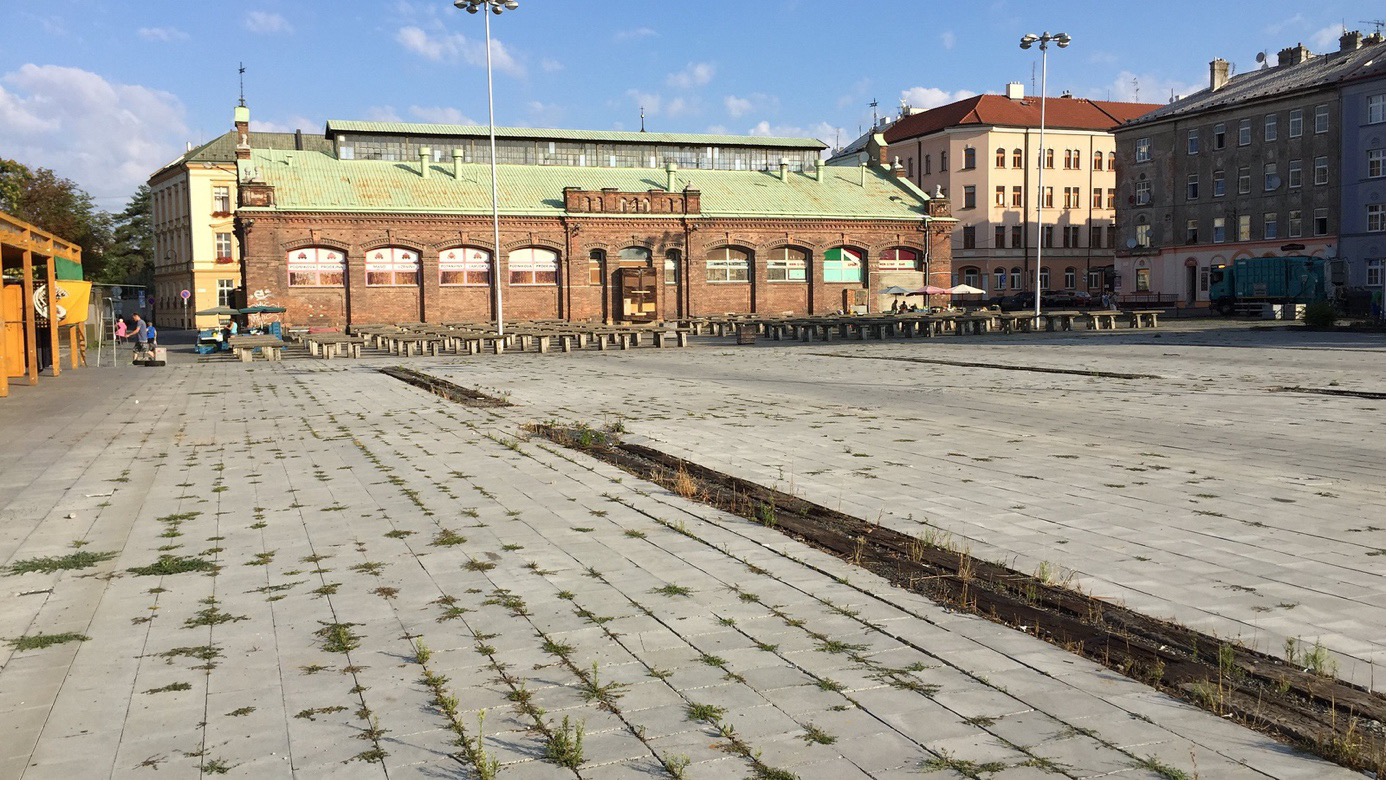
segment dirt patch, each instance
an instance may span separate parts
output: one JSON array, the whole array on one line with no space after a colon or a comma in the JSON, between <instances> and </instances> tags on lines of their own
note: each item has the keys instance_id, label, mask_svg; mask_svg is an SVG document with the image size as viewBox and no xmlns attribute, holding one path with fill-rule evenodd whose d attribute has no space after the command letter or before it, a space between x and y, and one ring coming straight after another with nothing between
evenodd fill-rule
<instances>
[{"instance_id":1,"label":"dirt patch","mask_svg":"<svg viewBox=\"0 0 1390 785\"><path fill-rule=\"evenodd\" d=\"M1313 388L1281 386L1269 388L1273 392L1287 392L1338 396L1355 397L1376 400L1386 400L1386 393L1382 392L1378 393L1366 391L1345 390L1337 388Z\"/></svg>"},{"instance_id":2,"label":"dirt patch","mask_svg":"<svg viewBox=\"0 0 1390 785\"><path fill-rule=\"evenodd\" d=\"M499 407L512 406L508 401L478 391L460 386L451 382L400 366L379 369L382 373L430 392L451 401L473 407Z\"/></svg>"},{"instance_id":3,"label":"dirt patch","mask_svg":"<svg viewBox=\"0 0 1390 785\"><path fill-rule=\"evenodd\" d=\"M962 361L864 355L852 355L833 353L813 353L822 356L844 359L886 361L941 365L958 367L981 368L1083 376L1101 378L1108 378L1132 380L1137 379L1160 379L1164 377L1150 374L1055 368Z\"/></svg>"},{"instance_id":4,"label":"dirt patch","mask_svg":"<svg viewBox=\"0 0 1390 785\"><path fill-rule=\"evenodd\" d=\"M952 608L971 613L1026 632L1219 715L1294 744L1344 766L1385 777L1385 697L1331 677L1309 673L1296 665L1081 593L1056 576L1024 574L943 545L928 533L914 537L829 509L809 501L643 447L618 441L614 435L585 427L567 428L550 424L529 426L532 432L595 457L684 496L782 532Z\"/></svg>"}]
</instances>

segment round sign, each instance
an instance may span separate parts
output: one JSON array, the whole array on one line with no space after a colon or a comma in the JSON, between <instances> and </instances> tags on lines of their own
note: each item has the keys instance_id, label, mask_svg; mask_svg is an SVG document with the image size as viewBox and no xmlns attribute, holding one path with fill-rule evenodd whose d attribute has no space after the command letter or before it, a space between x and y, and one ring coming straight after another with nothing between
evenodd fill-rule
<instances>
[{"instance_id":1,"label":"round sign","mask_svg":"<svg viewBox=\"0 0 1390 785\"><path fill-rule=\"evenodd\" d=\"M180 297L186 302L190 299L191 295L191 291L185 289L180 292Z\"/></svg>"}]
</instances>

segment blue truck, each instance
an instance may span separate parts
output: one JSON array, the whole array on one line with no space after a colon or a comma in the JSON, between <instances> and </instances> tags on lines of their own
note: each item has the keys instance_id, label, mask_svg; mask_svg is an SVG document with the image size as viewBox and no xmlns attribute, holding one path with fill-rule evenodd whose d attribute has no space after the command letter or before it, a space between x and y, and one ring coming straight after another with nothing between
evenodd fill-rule
<instances>
[{"instance_id":1,"label":"blue truck","mask_svg":"<svg viewBox=\"0 0 1390 785\"><path fill-rule=\"evenodd\" d=\"M1210 272L1209 296L1212 309L1223 315L1261 310L1267 304L1308 304L1329 299L1333 286L1342 283L1336 279L1341 269L1340 260L1328 260L1306 256L1240 258L1233 262L1213 266Z\"/></svg>"}]
</instances>

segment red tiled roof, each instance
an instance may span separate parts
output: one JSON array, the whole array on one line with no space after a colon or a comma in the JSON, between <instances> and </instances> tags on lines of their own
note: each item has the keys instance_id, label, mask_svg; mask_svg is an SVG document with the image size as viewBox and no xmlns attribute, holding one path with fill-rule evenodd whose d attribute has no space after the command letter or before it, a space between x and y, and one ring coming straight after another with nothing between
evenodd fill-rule
<instances>
[{"instance_id":1,"label":"red tiled roof","mask_svg":"<svg viewBox=\"0 0 1390 785\"><path fill-rule=\"evenodd\" d=\"M906 117L898 121L885 132L885 138L890 143L933 133L953 126L970 125L987 125L1011 127L1037 127L1040 122L1040 100L1036 95L1014 101L1002 95L989 94L976 96ZM1057 97L1049 97L1047 104L1047 124L1049 128L1105 131L1159 108L1159 104L1133 103Z\"/></svg>"}]
</instances>

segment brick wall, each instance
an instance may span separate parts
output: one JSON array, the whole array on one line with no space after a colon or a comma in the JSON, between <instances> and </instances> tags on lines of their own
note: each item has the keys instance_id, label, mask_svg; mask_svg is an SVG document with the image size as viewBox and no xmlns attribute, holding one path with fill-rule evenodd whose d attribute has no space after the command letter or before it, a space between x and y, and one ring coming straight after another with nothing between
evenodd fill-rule
<instances>
[{"instance_id":1,"label":"brick wall","mask_svg":"<svg viewBox=\"0 0 1390 785\"><path fill-rule=\"evenodd\" d=\"M503 311L506 322L534 319L615 320L614 272L622 248L637 246L649 249L657 277L657 313L664 318L732 312L791 313L830 313L845 307L857 291L866 292L871 307L877 307L876 291L887 285L877 267L878 255L892 247L910 248L922 254L925 237L920 221L844 221L795 219L735 220L676 215L574 216L502 219L503 281L508 281L505 254L522 247L541 247L557 252L560 258L559 283L553 286L513 286L503 283ZM305 214L269 213L241 214L246 291L267 293L259 302L284 306L286 325L343 327L346 323L490 321L494 318L490 286L440 286L438 251L461 245L492 249L492 224L487 217L406 215ZM347 259L346 285L341 288L289 287L286 260L288 252L313 245L343 251ZM366 287L365 253L390 244L420 253L420 286ZM727 244L752 252L754 262L749 283L707 283L704 260L708 251ZM821 282L824 251L839 245L865 253L869 281L861 285ZM765 258L772 249L788 245L810 252L807 282L767 282ZM949 286L951 264L949 233L933 233L930 276L918 274L919 282ZM600 285L590 285L590 251L602 250L607 258ZM666 253L678 250L681 261L675 286L663 284Z\"/></svg>"}]
</instances>

